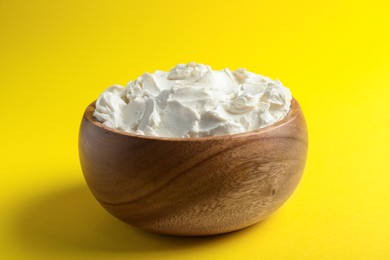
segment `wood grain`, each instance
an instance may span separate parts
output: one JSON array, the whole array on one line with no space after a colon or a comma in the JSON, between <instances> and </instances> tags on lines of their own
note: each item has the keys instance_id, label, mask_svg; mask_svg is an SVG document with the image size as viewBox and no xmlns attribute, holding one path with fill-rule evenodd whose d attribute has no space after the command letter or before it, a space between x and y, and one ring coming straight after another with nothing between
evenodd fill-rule
<instances>
[{"instance_id":1,"label":"wood grain","mask_svg":"<svg viewBox=\"0 0 390 260\"><path fill-rule=\"evenodd\" d=\"M287 117L277 124L251 132L226 136L195 138L169 138L137 136L108 128L93 118L94 103L87 107L80 127L79 144L80 161L86 181L93 194L102 206L113 215L130 224L153 232L176 235L209 235L229 232L249 226L266 218L284 203L295 189L301 177L305 165L307 150L307 130L304 118L298 103L293 99L292 108Z\"/></svg>"}]
</instances>

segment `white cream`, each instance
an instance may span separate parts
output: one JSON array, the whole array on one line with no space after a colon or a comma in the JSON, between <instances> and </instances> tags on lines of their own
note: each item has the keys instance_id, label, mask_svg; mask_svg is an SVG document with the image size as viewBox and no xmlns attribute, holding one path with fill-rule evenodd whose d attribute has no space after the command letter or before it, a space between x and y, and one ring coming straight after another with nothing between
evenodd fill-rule
<instances>
[{"instance_id":1,"label":"white cream","mask_svg":"<svg viewBox=\"0 0 390 260\"><path fill-rule=\"evenodd\" d=\"M168 72L158 71L152 74L146 72L136 80L129 82L126 87L116 85L109 88L100 95L96 103L94 117L108 127L140 135L170 137L200 137L232 134L250 131L273 124L283 119L289 113L292 97L290 91L278 81L240 69L233 71L226 69L219 71L212 70L209 66L195 63L179 64Z\"/></svg>"}]
</instances>

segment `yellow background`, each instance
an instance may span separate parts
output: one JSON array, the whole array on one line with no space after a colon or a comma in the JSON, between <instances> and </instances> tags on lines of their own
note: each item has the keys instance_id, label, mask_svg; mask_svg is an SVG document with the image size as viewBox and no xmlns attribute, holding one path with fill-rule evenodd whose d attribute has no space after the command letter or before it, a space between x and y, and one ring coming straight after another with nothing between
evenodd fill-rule
<instances>
[{"instance_id":1,"label":"yellow background","mask_svg":"<svg viewBox=\"0 0 390 260\"><path fill-rule=\"evenodd\" d=\"M312 1L246 1L168 1L22 1L0 0L0 131L1 136L0 239L0 255L2 259L90 258L97 259L364 259L390 259L390 254L390 36L390 0L354 1L350 0ZM146 71L167 70L176 64L191 61L209 64L216 69L245 67L250 70L282 81L299 101L307 119L310 141L309 155L303 179L291 199L276 213L264 222L247 229L227 235L203 238L181 238L156 235L135 229L113 218L100 207L87 190L79 165L77 147L78 129L84 108L107 87L115 83L124 84Z\"/></svg>"}]
</instances>

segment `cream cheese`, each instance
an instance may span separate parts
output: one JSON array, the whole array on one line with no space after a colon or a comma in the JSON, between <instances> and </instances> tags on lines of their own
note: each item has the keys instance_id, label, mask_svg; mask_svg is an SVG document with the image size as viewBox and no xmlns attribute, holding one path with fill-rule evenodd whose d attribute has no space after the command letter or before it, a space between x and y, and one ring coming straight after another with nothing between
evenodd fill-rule
<instances>
[{"instance_id":1,"label":"cream cheese","mask_svg":"<svg viewBox=\"0 0 390 260\"><path fill-rule=\"evenodd\" d=\"M131 133L141 135L167 137L198 137L224 135L246 132L271 125L283 119L290 110L292 96L289 89L283 86L281 82L241 69L233 71L226 69L219 71L213 70L208 66L192 62L188 64L179 64L168 72L160 71L144 74L134 81L129 82L126 87L116 85L109 88L102 93L97 100L94 117L108 127Z\"/></svg>"}]
</instances>

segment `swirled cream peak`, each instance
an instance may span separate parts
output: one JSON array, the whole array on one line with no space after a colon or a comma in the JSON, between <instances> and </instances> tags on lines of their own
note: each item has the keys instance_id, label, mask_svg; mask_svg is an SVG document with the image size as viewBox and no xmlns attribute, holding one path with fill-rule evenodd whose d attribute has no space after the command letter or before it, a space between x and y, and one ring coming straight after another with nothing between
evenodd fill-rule
<instances>
[{"instance_id":1,"label":"swirled cream peak","mask_svg":"<svg viewBox=\"0 0 390 260\"><path fill-rule=\"evenodd\" d=\"M282 86L281 82L241 69L233 71L226 69L220 71L212 70L210 66L193 63L180 64L173 68L169 72L159 71L144 74L134 81L129 82L126 87L116 85L109 88L102 93L97 100L94 117L108 127L141 135L167 137L200 137L232 134L250 131L273 124L283 119L289 113L292 96L288 88Z\"/></svg>"}]
</instances>

